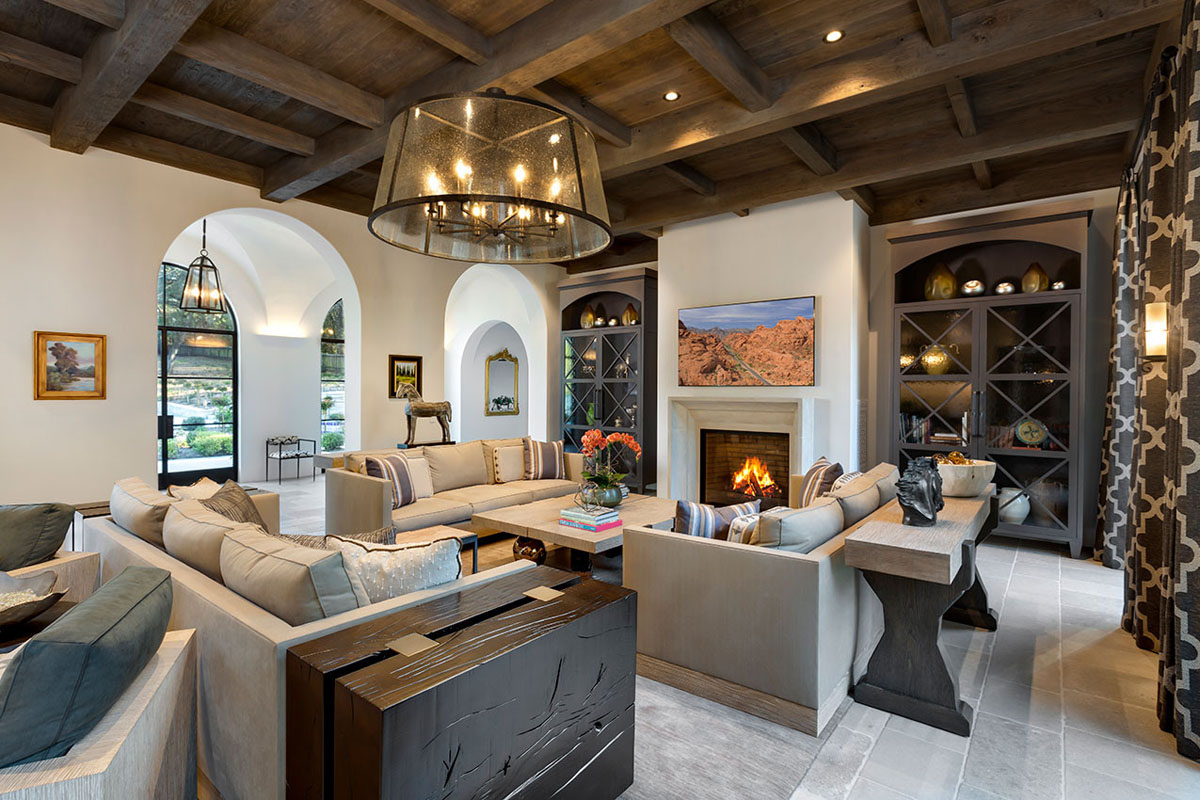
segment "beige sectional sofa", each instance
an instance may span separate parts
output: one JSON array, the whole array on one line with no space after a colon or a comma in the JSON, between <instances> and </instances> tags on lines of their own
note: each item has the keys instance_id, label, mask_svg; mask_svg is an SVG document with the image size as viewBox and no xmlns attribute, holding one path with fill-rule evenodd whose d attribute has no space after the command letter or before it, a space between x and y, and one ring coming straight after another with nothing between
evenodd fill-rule
<instances>
[{"instance_id":1,"label":"beige sectional sofa","mask_svg":"<svg viewBox=\"0 0 1200 800\"><path fill-rule=\"evenodd\" d=\"M290 646L480 583L535 566L523 560L428 589L348 611L305 624L293 626L116 523L111 516L86 520L83 533L85 550L100 553L102 577L106 581L130 565L146 565L170 570L173 582L172 630L195 628L197 639L198 762L201 773L201 799L218 795L228 800L260 800L285 797L285 655ZM278 496L251 495L271 531L279 530Z\"/></svg>"},{"instance_id":2,"label":"beige sectional sofa","mask_svg":"<svg viewBox=\"0 0 1200 800\"><path fill-rule=\"evenodd\" d=\"M478 440L459 444L401 450L362 451L344 454L343 467L326 471L326 533L348 535L373 530L390 525L403 532L439 525L455 525L469 521L473 513L545 499L574 494L582 477L583 460L580 454L566 453L566 480L520 480L498 483L491 464L493 448L520 445L523 440L517 439ZM412 458L426 458L430 463L434 494L394 510L390 481L369 476L361 471L365 456L402 455Z\"/></svg>"},{"instance_id":3,"label":"beige sectional sofa","mask_svg":"<svg viewBox=\"0 0 1200 800\"><path fill-rule=\"evenodd\" d=\"M844 564L843 547L846 536L872 518L877 509L806 553L696 537L651 528L624 529L624 586L638 592L637 649L641 674L818 736L846 697L852 681L860 675L883 630L881 605L856 570ZM895 467L881 464L832 502L860 503L863 493L875 497L876 507L894 501ZM851 516L864 512L860 504Z\"/></svg>"}]
</instances>

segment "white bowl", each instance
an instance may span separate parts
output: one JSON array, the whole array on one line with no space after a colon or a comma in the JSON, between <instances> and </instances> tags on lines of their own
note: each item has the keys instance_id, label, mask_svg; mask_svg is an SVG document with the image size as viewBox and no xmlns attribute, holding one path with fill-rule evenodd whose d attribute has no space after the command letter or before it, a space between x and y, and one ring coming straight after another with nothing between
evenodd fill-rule
<instances>
[{"instance_id":1,"label":"white bowl","mask_svg":"<svg viewBox=\"0 0 1200 800\"><path fill-rule=\"evenodd\" d=\"M971 460L970 464L936 464L942 480L942 495L948 497L975 497L981 494L994 476L996 469L995 462L980 460Z\"/></svg>"}]
</instances>

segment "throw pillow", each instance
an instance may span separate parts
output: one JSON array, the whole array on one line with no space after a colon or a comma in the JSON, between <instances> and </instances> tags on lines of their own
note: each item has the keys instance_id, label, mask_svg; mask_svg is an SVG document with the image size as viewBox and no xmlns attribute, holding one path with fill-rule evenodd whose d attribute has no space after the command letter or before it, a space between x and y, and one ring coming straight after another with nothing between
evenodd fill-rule
<instances>
[{"instance_id":1,"label":"throw pillow","mask_svg":"<svg viewBox=\"0 0 1200 800\"><path fill-rule=\"evenodd\" d=\"M685 501L677 501L674 531L688 535L706 538L726 539L731 522L738 517L759 513L761 501L757 499L750 502L722 507L716 507L700 503Z\"/></svg>"},{"instance_id":2,"label":"throw pillow","mask_svg":"<svg viewBox=\"0 0 1200 800\"><path fill-rule=\"evenodd\" d=\"M843 513L839 502L835 498L821 497L803 509L777 508L763 514L748 543L752 545L802 553L808 553L838 535L843 530Z\"/></svg>"},{"instance_id":3,"label":"throw pillow","mask_svg":"<svg viewBox=\"0 0 1200 800\"><path fill-rule=\"evenodd\" d=\"M162 547L162 527L168 507L174 500L152 488L139 478L128 478L116 482L110 494L110 513L117 524L142 539Z\"/></svg>"},{"instance_id":4,"label":"throw pillow","mask_svg":"<svg viewBox=\"0 0 1200 800\"><path fill-rule=\"evenodd\" d=\"M73 521L75 508L59 503L42 503L38 504L0 506L0 570L8 571L41 563L53 557L63 543L66 533Z\"/></svg>"},{"instance_id":5,"label":"throw pillow","mask_svg":"<svg viewBox=\"0 0 1200 800\"><path fill-rule=\"evenodd\" d=\"M324 550L331 550L336 549L328 540L328 536L321 534L310 535L306 534L280 534L271 535L297 545ZM395 544L396 532L394 528L389 526L372 531L346 535L342 537L372 544Z\"/></svg>"},{"instance_id":6,"label":"throw pillow","mask_svg":"<svg viewBox=\"0 0 1200 800\"><path fill-rule=\"evenodd\" d=\"M456 445L442 445L424 448L424 457L428 464L431 474L434 493L470 486L484 485L488 483L488 472L482 444L479 440Z\"/></svg>"},{"instance_id":7,"label":"throw pillow","mask_svg":"<svg viewBox=\"0 0 1200 800\"><path fill-rule=\"evenodd\" d=\"M524 456L524 448L522 444L492 448L493 462L493 473L496 478L495 483L506 483L523 479L525 467Z\"/></svg>"},{"instance_id":8,"label":"throw pillow","mask_svg":"<svg viewBox=\"0 0 1200 800\"><path fill-rule=\"evenodd\" d=\"M275 536L247 528L228 532L222 543L220 559L221 574L227 587L293 626L301 625L367 605L369 600L357 575L346 569L341 553L294 544Z\"/></svg>"},{"instance_id":9,"label":"throw pillow","mask_svg":"<svg viewBox=\"0 0 1200 800\"><path fill-rule=\"evenodd\" d=\"M524 468L523 479L528 480L557 479L565 479L565 461L562 441L550 442L543 442L534 440L530 437L524 437L523 442L523 462Z\"/></svg>"},{"instance_id":10,"label":"throw pillow","mask_svg":"<svg viewBox=\"0 0 1200 800\"><path fill-rule=\"evenodd\" d=\"M205 507L231 520L257 526L265 531L268 527L253 501L242 487L232 480L227 480L220 490L208 498L198 501Z\"/></svg>"},{"instance_id":11,"label":"throw pillow","mask_svg":"<svg viewBox=\"0 0 1200 800\"><path fill-rule=\"evenodd\" d=\"M834 491L843 487L864 474L860 471L853 471L855 472L844 473L835 480L830 491Z\"/></svg>"},{"instance_id":12,"label":"throw pillow","mask_svg":"<svg viewBox=\"0 0 1200 800\"><path fill-rule=\"evenodd\" d=\"M414 492L417 499L432 497L434 492L432 480L432 476L428 462L424 457L405 456L413 486Z\"/></svg>"},{"instance_id":13,"label":"throw pillow","mask_svg":"<svg viewBox=\"0 0 1200 800\"><path fill-rule=\"evenodd\" d=\"M727 541L735 543L748 543L753 533L755 527L759 524L762 514L751 514L739 517L731 521L729 527L727 537Z\"/></svg>"},{"instance_id":14,"label":"throw pillow","mask_svg":"<svg viewBox=\"0 0 1200 800\"><path fill-rule=\"evenodd\" d=\"M401 456L368 456L365 460L365 471L368 476L386 480L391 484L392 504L393 510L415 502L416 494L407 460Z\"/></svg>"},{"instance_id":15,"label":"throw pillow","mask_svg":"<svg viewBox=\"0 0 1200 800\"><path fill-rule=\"evenodd\" d=\"M230 519L206 507L199 500L187 499L173 504L168 511L163 527L163 541L166 551L175 558L196 569L218 582L222 581L220 569L220 552L225 535L231 531L245 528L254 530L256 526Z\"/></svg>"},{"instance_id":16,"label":"throw pillow","mask_svg":"<svg viewBox=\"0 0 1200 800\"><path fill-rule=\"evenodd\" d=\"M168 495L178 499L207 499L217 492L222 487L218 483L206 477L202 477L191 485L187 486L172 485L168 487Z\"/></svg>"},{"instance_id":17,"label":"throw pillow","mask_svg":"<svg viewBox=\"0 0 1200 800\"><path fill-rule=\"evenodd\" d=\"M0 767L60 757L91 731L138 676L157 651L167 630L172 603L171 573L154 567L130 566L98 589L95 593L32 638L19 650L0 677Z\"/></svg>"},{"instance_id":18,"label":"throw pillow","mask_svg":"<svg viewBox=\"0 0 1200 800\"><path fill-rule=\"evenodd\" d=\"M522 445L523 439L519 437L504 439L482 439L482 444L489 477L489 483L495 484L505 482L499 479L495 457L495 449L514 446L519 449Z\"/></svg>"},{"instance_id":19,"label":"throw pillow","mask_svg":"<svg viewBox=\"0 0 1200 800\"><path fill-rule=\"evenodd\" d=\"M842 474L843 470L839 463L831 463L825 457L821 457L813 464L805 474L803 478L795 507L802 508L810 504L817 498L829 492L837 478Z\"/></svg>"},{"instance_id":20,"label":"throw pillow","mask_svg":"<svg viewBox=\"0 0 1200 800\"><path fill-rule=\"evenodd\" d=\"M462 575L461 558L461 540L450 537L423 544L377 545L346 537L328 535L325 540L330 546L339 550L349 570L356 572L366 591L371 603L380 602L409 593L433 587L456 580Z\"/></svg>"}]
</instances>

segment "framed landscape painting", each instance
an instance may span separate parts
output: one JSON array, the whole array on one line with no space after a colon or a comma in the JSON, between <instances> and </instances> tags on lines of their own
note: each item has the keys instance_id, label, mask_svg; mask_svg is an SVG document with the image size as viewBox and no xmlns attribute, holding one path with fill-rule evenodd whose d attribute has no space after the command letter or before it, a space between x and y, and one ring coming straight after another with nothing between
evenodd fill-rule
<instances>
[{"instance_id":1,"label":"framed landscape painting","mask_svg":"<svg viewBox=\"0 0 1200 800\"><path fill-rule=\"evenodd\" d=\"M104 399L106 395L106 335L34 331L34 400L63 399Z\"/></svg>"},{"instance_id":2,"label":"framed landscape painting","mask_svg":"<svg viewBox=\"0 0 1200 800\"><path fill-rule=\"evenodd\" d=\"M401 397L400 387L405 384L414 386L418 393L422 393L422 356L389 355L389 398Z\"/></svg>"},{"instance_id":3,"label":"framed landscape painting","mask_svg":"<svg viewBox=\"0 0 1200 800\"><path fill-rule=\"evenodd\" d=\"M678 376L680 386L815 386L815 296L680 309L678 325Z\"/></svg>"}]
</instances>

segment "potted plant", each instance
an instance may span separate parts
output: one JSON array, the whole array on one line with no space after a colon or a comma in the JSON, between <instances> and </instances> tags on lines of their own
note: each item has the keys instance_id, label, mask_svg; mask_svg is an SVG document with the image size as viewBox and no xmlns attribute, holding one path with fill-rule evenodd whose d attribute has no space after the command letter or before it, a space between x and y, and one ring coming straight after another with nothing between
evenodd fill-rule
<instances>
[{"instance_id":1,"label":"potted plant","mask_svg":"<svg viewBox=\"0 0 1200 800\"><path fill-rule=\"evenodd\" d=\"M599 429L593 429L586 432L583 437L581 450L584 457L583 478L596 486L594 501L598 504L612 508L617 506L622 502L621 482L629 473L619 471L621 464L621 457L626 450L632 453L635 460L640 459L642 451L640 446L631 434L615 432L605 436Z\"/></svg>"}]
</instances>

